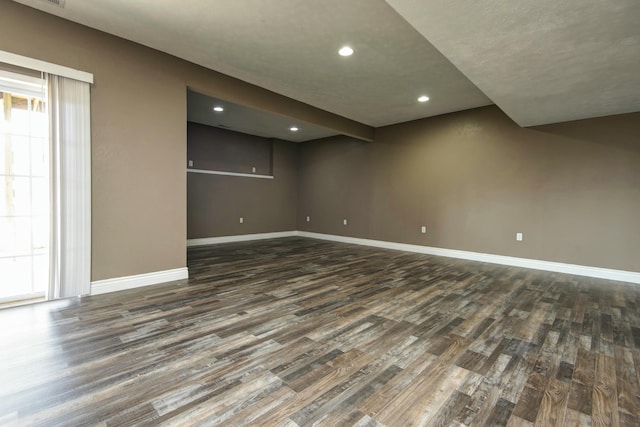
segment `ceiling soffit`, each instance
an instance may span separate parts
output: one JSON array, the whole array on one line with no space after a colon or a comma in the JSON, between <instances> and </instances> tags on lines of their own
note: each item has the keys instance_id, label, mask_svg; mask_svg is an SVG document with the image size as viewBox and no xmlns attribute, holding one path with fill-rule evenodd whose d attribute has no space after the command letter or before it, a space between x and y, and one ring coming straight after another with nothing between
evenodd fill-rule
<instances>
[{"instance_id":1,"label":"ceiling soffit","mask_svg":"<svg viewBox=\"0 0 640 427\"><path fill-rule=\"evenodd\" d=\"M640 111L640 2L633 0L602 1L598 0L542 0L518 2L492 1L472 2L461 0L387 0L387 2L516 122L522 126L529 126L623 113Z\"/></svg>"}]
</instances>

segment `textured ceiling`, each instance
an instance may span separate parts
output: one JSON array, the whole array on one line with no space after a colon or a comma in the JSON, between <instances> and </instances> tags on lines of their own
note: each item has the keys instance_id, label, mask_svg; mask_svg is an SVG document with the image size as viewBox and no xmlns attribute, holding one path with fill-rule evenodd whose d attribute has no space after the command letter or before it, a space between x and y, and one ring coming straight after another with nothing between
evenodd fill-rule
<instances>
[{"instance_id":1,"label":"textured ceiling","mask_svg":"<svg viewBox=\"0 0 640 427\"><path fill-rule=\"evenodd\" d=\"M21 3L106 32L146 45L314 106L371 126L381 126L491 104L490 100L383 0L187 0L66 0L64 8L55 7L43 0L16 0ZM340 57L336 52L345 43L356 49L350 58ZM424 105L415 100L424 92L432 99Z\"/></svg>"},{"instance_id":2,"label":"textured ceiling","mask_svg":"<svg viewBox=\"0 0 640 427\"><path fill-rule=\"evenodd\" d=\"M526 0L515 2L499 0L476 1L456 0L185 0L66 0L63 9L43 0L14 0L47 12L146 45L336 114L376 127L495 103L522 127L640 110L640 0ZM338 57L337 50L346 43L356 50L350 58ZM423 93L432 99L423 105L415 100Z\"/></svg>"},{"instance_id":3,"label":"textured ceiling","mask_svg":"<svg viewBox=\"0 0 640 427\"><path fill-rule=\"evenodd\" d=\"M500 0L480 1L454 0L386 0L520 126L528 126L636 111L640 111L640 0L529 0L514 2Z\"/></svg>"}]
</instances>

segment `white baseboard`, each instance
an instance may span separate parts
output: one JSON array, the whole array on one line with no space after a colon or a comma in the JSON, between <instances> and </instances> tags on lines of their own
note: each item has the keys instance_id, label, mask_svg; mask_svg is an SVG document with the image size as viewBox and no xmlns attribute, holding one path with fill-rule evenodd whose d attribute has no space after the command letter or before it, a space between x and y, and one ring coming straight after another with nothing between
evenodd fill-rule
<instances>
[{"instance_id":1,"label":"white baseboard","mask_svg":"<svg viewBox=\"0 0 640 427\"><path fill-rule=\"evenodd\" d=\"M91 295L95 295L146 286L178 280L188 279L188 271L187 267L149 273L95 281L91 282Z\"/></svg>"},{"instance_id":2,"label":"white baseboard","mask_svg":"<svg viewBox=\"0 0 640 427\"><path fill-rule=\"evenodd\" d=\"M432 255L505 265L589 277L640 284L640 272L636 272L554 262L506 256L466 251L425 246L359 238L302 231L287 231L289 232L266 233L193 239L187 241L187 246L194 246L224 243L256 240L297 236L353 244Z\"/></svg>"},{"instance_id":3,"label":"white baseboard","mask_svg":"<svg viewBox=\"0 0 640 427\"><path fill-rule=\"evenodd\" d=\"M187 240L187 247L216 244L236 242L256 240L279 238L298 236L300 232L294 231L287 231L281 232L262 233L254 234L236 235L216 237L191 239Z\"/></svg>"},{"instance_id":4,"label":"white baseboard","mask_svg":"<svg viewBox=\"0 0 640 427\"><path fill-rule=\"evenodd\" d=\"M522 258L440 248L375 240L300 231L297 235L303 237L347 243L426 254L512 266L584 276L640 284L640 272L635 272L602 268Z\"/></svg>"}]
</instances>

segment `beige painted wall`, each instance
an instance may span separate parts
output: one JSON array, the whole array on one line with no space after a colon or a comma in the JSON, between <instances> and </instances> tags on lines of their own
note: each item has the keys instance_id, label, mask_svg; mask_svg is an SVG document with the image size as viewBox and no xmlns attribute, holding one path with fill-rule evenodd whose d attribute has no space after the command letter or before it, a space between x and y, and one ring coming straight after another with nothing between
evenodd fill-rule
<instances>
[{"instance_id":1,"label":"beige painted wall","mask_svg":"<svg viewBox=\"0 0 640 427\"><path fill-rule=\"evenodd\" d=\"M331 138L301 145L298 225L301 230L366 238L633 271L640 271L640 121L640 113L585 120L533 128L519 128L496 107L486 107L377 129L375 143L365 143L344 137ZM515 242L515 232L524 232L524 242ZM427 225L427 235L420 234L421 225ZM310 224L304 221L306 215L312 217ZM348 218L348 226L341 225L344 218Z\"/></svg>"},{"instance_id":2,"label":"beige painted wall","mask_svg":"<svg viewBox=\"0 0 640 427\"><path fill-rule=\"evenodd\" d=\"M5 0L0 3L3 19L0 29L0 49L93 73L95 82L91 90L92 136L92 280L104 279L184 267L186 263L185 245L186 231L186 179L184 171L186 120L186 89L184 81L167 70L165 56L151 50L50 16Z\"/></svg>"},{"instance_id":3,"label":"beige painted wall","mask_svg":"<svg viewBox=\"0 0 640 427\"><path fill-rule=\"evenodd\" d=\"M628 270L640 271L640 237L637 214L640 210L639 114L634 114L528 129L518 128L496 108L484 108L378 129L374 144L338 138L302 145L300 161L298 228L313 231ZM0 28L0 49L94 73L95 83L92 88L93 244L92 280L97 280L184 267L186 238L186 87L238 103L288 115L368 140L373 136L373 129L150 49L54 17L7 0L0 0L3 24ZM523 231L525 242L515 243L514 234ZM426 236L417 232L422 224L429 228ZM342 226L342 218L350 220L347 227ZM312 223L303 221L310 214Z\"/></svg>"},{"instance_id":4,"label":"beige painted wall","mask_svg":"<svg viewBox=\"0 0 640 427\"><path fill-rule=\"evenodd\" d=\"M128 41L66 21L7 0L0 0L0 50L6 51L94 73L95 83L91 89L92 131L92 281L183 267L186 263L186 88L192 87L203 93L231 101L275 112L366 139L374 136L372 128L318 109Z\"/></svg>"}]
</instances>

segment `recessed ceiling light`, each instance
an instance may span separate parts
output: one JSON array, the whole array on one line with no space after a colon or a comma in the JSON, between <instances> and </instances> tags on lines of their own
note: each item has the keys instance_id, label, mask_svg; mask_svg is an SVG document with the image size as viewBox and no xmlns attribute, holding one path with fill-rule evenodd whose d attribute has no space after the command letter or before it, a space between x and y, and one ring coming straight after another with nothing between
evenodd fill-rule
<instances>
[{"instance_id":1,"label":"recessed ceiling light","mask_svg":"<svg viewBox=\"0 0 640 427\"><path fill-rule=\"evenodd\" d=\"M343 46L338 52L341 56L349 56L353 54L354 52L354 51L351 47L347 46Z\"/></svg>"},{"instance_id":2,"label":"recessed ceiling light","mask_svg":"<svg viewBox=\"0 0 640 427\"><path fill-rule=\"evenodd\" d=\"M425 102L429 101L430 98L428 96L424 95L423 95L418 98L419 103L420 102Z\"/></svg>"},{"instance_id":3,"label":"recessed ceiling light","mask_svg":"<svg viewBox=\"0 0 640 427\"><path fill-rule=\"evenodd\" d=\"M224 110L224 108L220 106L215 106L213 109L214 111L219 112L223 112Z\"/></svg>"},{"instance_id":4,"label":"recessed ceiling light","mask_svg":"<svg viewBox=\"0 0 640 427\"><path fill-rule=\"evenodd\" d=\"M290 131L295 132L299 130L299 128L295 126L291 126L293 127L290 127Z\"/></svg>"}]
</instances>

